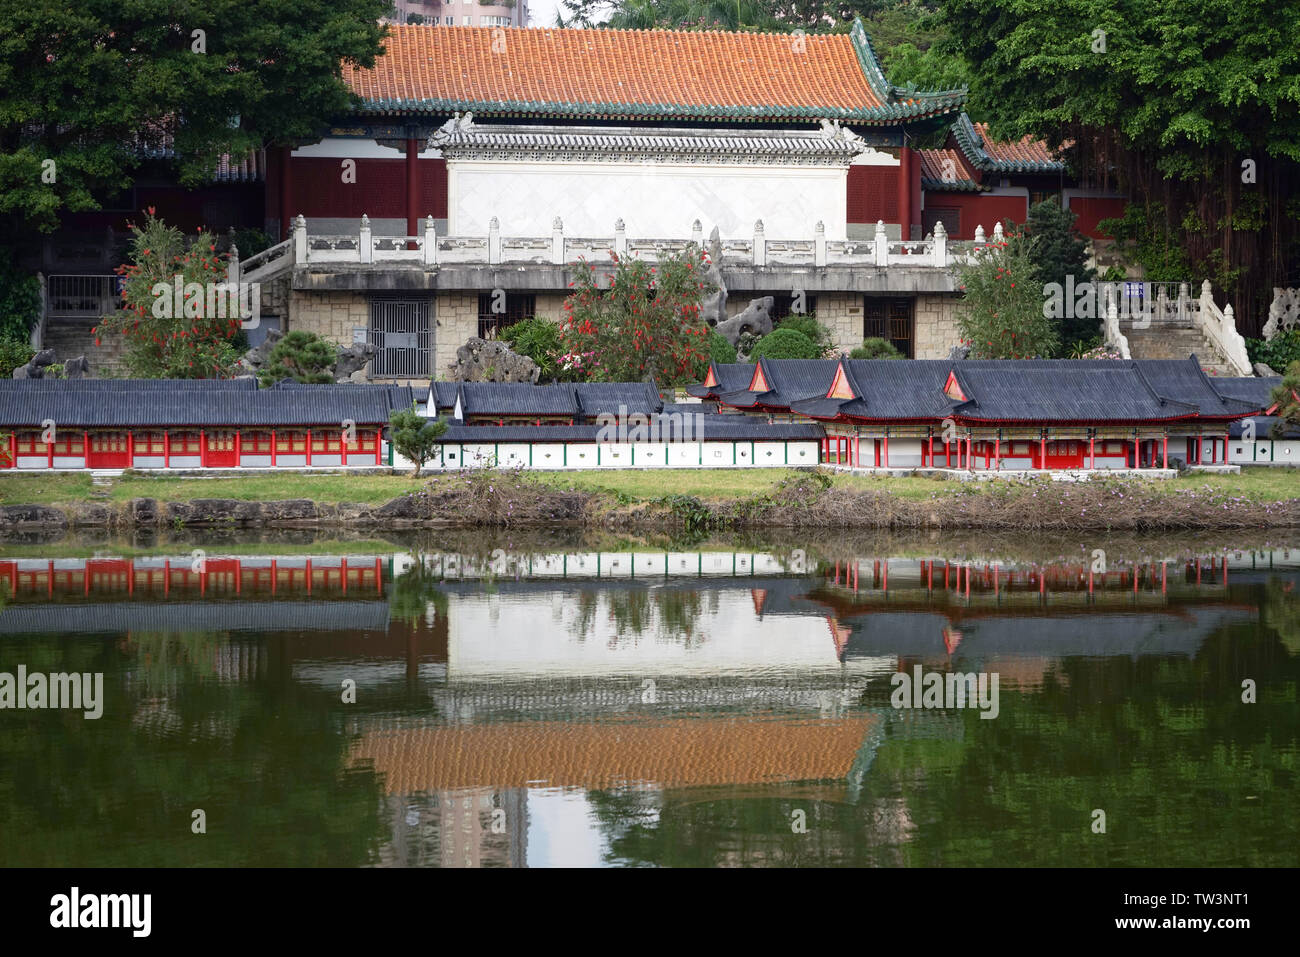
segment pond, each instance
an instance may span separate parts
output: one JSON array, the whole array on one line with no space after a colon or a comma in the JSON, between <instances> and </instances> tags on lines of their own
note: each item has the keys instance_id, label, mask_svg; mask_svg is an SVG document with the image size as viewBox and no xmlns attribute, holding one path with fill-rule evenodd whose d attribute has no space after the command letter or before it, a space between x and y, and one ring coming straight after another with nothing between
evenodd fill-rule
<instances>
[{"instance_id":1,"label":"pond","mask_svg":"<svg viewBox=\"0 0 1300 957\"><path fill-rule=\"evenodd\" d=\"M144 542L37 542L0 547L0 866L975 866L1300 865L1296 695L1300 669L1300 542L1111 539L1062 544L969 538L636 541L568 534L322 542L308 533Z\"/></svg>"}]
</instances>

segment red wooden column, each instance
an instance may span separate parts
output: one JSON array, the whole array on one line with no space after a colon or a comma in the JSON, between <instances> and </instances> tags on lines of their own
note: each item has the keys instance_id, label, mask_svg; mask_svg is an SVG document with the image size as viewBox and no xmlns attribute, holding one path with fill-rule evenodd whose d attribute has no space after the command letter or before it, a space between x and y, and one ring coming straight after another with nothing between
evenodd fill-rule
<instances>
[{"instance_id":1,"label":"red wooden column","mask_svg":"<svg viewBox=\"0 0 1300 957\"><path fill-rule=\"evenodd\" d=\"M1089 468L1093 470L1096 468L1095 461L1095 433L1089 436Z\"/></svg>"},{"instance_id":2,"label":"red wooden column","mask_svg":"<svg viewBox=\"0 0 1300 957\"><path fill-rule=\"evenodd\" d=\"M53 469L53 453L54 443L51 441L46 443L47 453L46 452L47 462L47 469Z\"/></svg>"},{"instance_id":3,"label":"red wooden column","mask_svg":"<svg viewBox=\"0 0 1300 957\"><path fill-rule=\"evenodd\" d=\"M90 457L90 449L89 434L86 430L83 434L83 467L90 467L89 459Z\"/></svg>"},{"instance_id":4,"label":"red wooden column","mask_svg":"<svg viewBox=\"0 0 1300 957\"><path fill-rule=\"evenodd\" d=\"M133 431L128 430L127 437L127 448L128 468L134 468L134 435Z\"/></svg>"},{"instance_id":5,"label":"red wooden column","mask_svg":"<svg viewBox=\"0 0 1300 957\"><path fill-rule=\"evenodd\" d=\"M1000 471L1000 435L995 438L994 455L994 469Z\"/></svg>"},{"instance_id":6,"label":"red wooden column","mask_svg":"<svg viewBox=\"0 0 1300 957\"><path fill-rule=\"evenodd\" d=\"M1227 464L1229 459L1229 451L1230 433L1225 433L1224 438L1224 455L1223 460L1224 464Z\"/></svg>"},{"instance_id":7,"label":"red wooden column","mask_svg":"<svg viewBox=\"0 0 1300 957\"><path fill-rule=\"evenodd\" d=\"M271 430L271 443L270 458L272 467L276 467L276 449L277 443L276 430Z\"/></svg>"},{"instance_id":8,"label":"red wooden column","mask_svg":"<svg viewBox=\"0 0 1300 957\"><path fill-rule=\"evenodd\" d=\"M312 432L309 428L306 432L306 465L310 466L312 463Z\"/></svg>"},{"instance_id":9,"label":"red wooden column","mask_svg":"<svg viewBox=\"0 0 1300 957\"><path fill-rule=\"evenodd\" d=\"M883 441L883 451L884 467L889 468L889 439L887 431Z\"/></svg>"},{"instance_id":10,"label":"red wooden column","mask_svg":"<svg viewBox=\"0 0 1300 957\"><path fill-rule=\"evenodd\" d=\"M375 465L382 465L381 447L382 448L382 429L375 429Z\"/></svg>"},{"instance_id":11,"label":"red wooden column","mask_svg":"<svg viewBox=\"0 0 1300 957\"><path fill-rule=\"evenodd\" d=\"M242 430L236 430L234 438L235 456L235 467L242 467Z\"/></svg>"},{"instance_id":12,"label":"red wooden column","mask_svg":"<svg viewBox=\"0 0 1300 957\"><path fill-rule=\"evenodd\" d=\"M419 203L420 188L419 183L418 160L420 144L418 138L408 138L406 153L406 192L407 236L414 236L418 235Z\"/></svg>"},{"instance_id":13,"label":"red wooden column","mask_svg":"<svg viewBox=\"0 0 1300 957\"><path fill-rule=\"evenodd\" d=\"M1202 464L1203 454L1203 436L1197 436L1196 460L1196 464Z\"/></svg>"},{"instance_id":14,"label":"red wooden column","mask_svg":"<svg viewBox=\"0 0 1300 957\"><path fill-rule=\"evenodd\" d=\"M200 465L206 468L207 460L207 449L206 430L200 429Z\"/></svg>"},{"instance_id":15,"label":"red wooden column","mask_svg":"<svg viewBox=\"0 0 1300 957\"><path fill-rule=\"evenodd\" d=\"M170 432L165 430L164 429L163 436L164 462L164 468L170 468Z\"/></svg>"},{"instance_id":16,"label":"red wooden column","mask_svg":"<svg viewBox=\"0 0 1300 957\"><path fill-rule=\"evenodd\" d=\"M292 147L285 146L280 148L280 174L279 178L280 198L280 240L289 239L292 224L291 178L290 172Z\"/></svg>"},{"instance_id":17,"label":"red wooden column","mask_svg":"<svg viewBox=\"0 0 1300 957\"><path fill-rule=\"evenodd\" d=\"M1040 433L1040 469L1046 469L1046 441L1045 434Z\"/></svg>"},{"instance_id":18,"label":"red wooden column","mask_svg":"<svg viewBox=\"0 0 1300 957\"><path fill-rule=\"evenodd\" d=\"M912 205L911 188L913 157L913 151L905 145L900 148L900 164L898 180L897 198L900 228L900 239L905 242L911 240L911 219Z\"/></svg>"}]
</instances>

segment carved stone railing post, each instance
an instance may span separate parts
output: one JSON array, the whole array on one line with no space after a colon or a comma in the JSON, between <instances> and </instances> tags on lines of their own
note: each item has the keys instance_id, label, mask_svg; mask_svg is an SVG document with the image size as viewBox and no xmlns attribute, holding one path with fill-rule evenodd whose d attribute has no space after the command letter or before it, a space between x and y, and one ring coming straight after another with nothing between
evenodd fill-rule
<instances>
[{"instance_id":1,"label":"carved stone railing post","mask_svg":"<svg viewBox=\"0 0 1300 957\"><path fill-rule=\"evenodd\" d=\"M295 261L299 263L307 263L309 259L307 230L305 218L301 213L295 219L292 232Z\"/></svg>"},{"instance_id":2,"label":"carved stone railing post","mask_svg":"<svg viewBox=\"0 0 1300 957\"><path fill-rule=\"evenodd\" d=\"M985 245L987 242L985 230L982 225L977 225L974 236L974 243L978 246Z\"/></svg>"},{"instance_id":3,"label":"carved stone railing post","mask_svg":"<svg viewBox=\"0 0 1300 957\"><path fill-rule=\"evenodd\" d=\"M698 246L702 247L703 243L702 223L697 218L692 225L691 242Z\"/></svg>"},{"instance_id":4,"label":"carved stone railing post","mask_svg":"<svg viewBox=\"0 0 1300 957\"><path fill-rule=\"evenodd\" d=\"M551 246L551 260L553 264L563 264L565 260L565 243L562 219L558 216L553 219Z\"/></svg>"},{"instance_id":5,"label":"carved stone railing post","mask_svg":"<svg viewBox=\"0 0 1300 957\"><path fill-rule=\"evenodd\" d=\"M1103 321L1103 337L1104 343L1117 351L1122 359L1132 359L1127 338L1122 332L1119 325L1119 315L1114 286L1109 283L1104 284L1106 303L1106 311Z\"/></svg>"},{"instance_id":6,"label":"carved stone railing post","mask_svg":"<svg viewBox=\"0 0 1300 957\"><path fill-rule=\"evenodd\" d=\"M430 214L425 220L423 251L423 260L425 265L433 265L437 263L437 250L438 240L434 218Z\"/></svg>"},{"instance_id":7,"label":"carved stone railing post","mask_svg":"<svg viewBox=\"0 0 1300 957\"><path fill-rule=\"evenodd\" d=\"M240 280L240 264L238 246L232 242L228 253L227 280L232 289L236 289Z\"/></svg>"},{"instance_id":8,"label":"carved stone railing post","mask_svg":"<svg viewBox=\"0 0 1300 957\"><path fill-rule=\"evenodd\" d=\"M878 220L876 226L873 247L874 265L883 267L888 265L888 239L883 220Z\"/></svg>"},{"instance_id":9,"label":"carved stone railing post","mask_svg":"<svg viewBox=\"0 0 1300 957\"><path fill-rule=\"evenodd\" d=\"M495 217L490 218L488 236L488 260L489 264L500 264L502 256L499 218Z\"/></svg>"},{"instance_id":10,"label":"carved stone railing post","mask_svg":"<svg viewBox=\"0 0 1300 957\"><path fill-rule=\"evenodd\" d=\"M367 214L363 214L361 221L358 249L361 264L369 264L373 262L373 243L371 226Z\"/></svg>"},{"instance_id":11,"label":"carved stone railing post","mask_svg":"<svg viewBox=\"0 0 1300 957\"><path fill-rule=\"evenodd\" d=\"M766 246L765 229L762 219L755 221L754 231L752 257L754 266L765 266L767 261L766 252Z\"/></svg>"},{"instance_id":12,"label":"carved stone railing post","mask_svg":"<svg viewBox=\"0 0 1300 957\"><path fill-rule=\"evenodd\" d=\"M935 267L945 267L948 263L947 249L946 244L947 240L946 229L941 221L936 221L933 234L932 261Z\"/></svg>"},{"instance_id":13,"label":"carved stone railing post","mask_svg":"<svg viewBox=\"0 0 1300 957\"><path fill-rule=\"evenodd\" d=\"M815 226L814 247L814 264L817 266L825 266L827 263L827 242L824 222L818 221Z\"/></svg>"},{"instance_id":14,"label":"carved stone railing post","mask_svg":"<svg viewBox=\"0 0 1300 957\"><path fill-rule=\"evenodd\" d=\"M1000 243L1004 241L1004 236L1002 224L999 220L995 224L993 232L993 243Z\"/></svg>"},{"instance_id":15,"label":"carved stone railing post","mask_svg":"<svg viewBox=\"0 0 1300 957\"><path fill-rule=\"evenodd\" d=\"M621 258L627 255L627 240L625 222L620 218L615 221L615 253Z\"/></svg>"}]
</instances>

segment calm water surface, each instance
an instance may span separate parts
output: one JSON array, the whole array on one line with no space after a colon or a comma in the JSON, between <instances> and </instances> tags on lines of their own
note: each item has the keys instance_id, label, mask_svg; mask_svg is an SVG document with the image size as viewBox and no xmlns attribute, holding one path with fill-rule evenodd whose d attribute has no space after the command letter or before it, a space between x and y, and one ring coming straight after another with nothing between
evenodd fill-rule
<instances>
[{"instance_id":1,"label":"calm water surface","mask_svg":"<svg viewBox=\"0 0 1300 957\"><path fill-rule=\"evenodd\" d=\"M249 545L149 549L0 547L0 672L103 672L104 716L87 721L79 711L0 710L0 865L671 866L712 865L1300 865L1296 695L1300 666L1300 549L1168 549L1125 561L960 558L931 543L879 554L721 544L607 550L545 542L519 550ZM977 707L894 708L894 673L997 675L997 713ZM191 833L196 808L206 815L206 834ZM1105 834L1094 832L1095 811L1105 811ZM1242 703L1246 680L1254 681L1254 703Z\"/></svg>"}]
</instances>

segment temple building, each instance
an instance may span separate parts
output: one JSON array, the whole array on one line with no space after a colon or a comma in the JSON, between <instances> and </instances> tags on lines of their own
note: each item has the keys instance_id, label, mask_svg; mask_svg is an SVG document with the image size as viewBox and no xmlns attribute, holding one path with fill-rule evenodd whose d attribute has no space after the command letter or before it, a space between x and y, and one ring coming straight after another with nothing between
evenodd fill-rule
<instances>
[{"instance_id":1,"label":"temple building","mask_svg":"<svg viewBox=\"0 0 1300 957\"><path fill-rule=\"evenodd\" d=\"M801 310L816 314L840 349L853 349L867 336L889 337L908 357L944 357L957 342L953 264L994 228L992 218L964 243L926 226L918 138L940 136L960 115L965 91L915 92L889 84L860 22L846 35L792 35L704 32L393 26L374 68L344 70L361 106L320 140L268 156L265 225L283 244L244 264L245 279L279 286L263 299L266 321L316 332L344 344L369 340L378 350L370 376L407 381L442 377L463 342L526 316L559 319L576 258L608 264L613 252L653 259L716 236L732 316L758 297L773 296L773 319Z\"/></svg>"}]
</instances>

